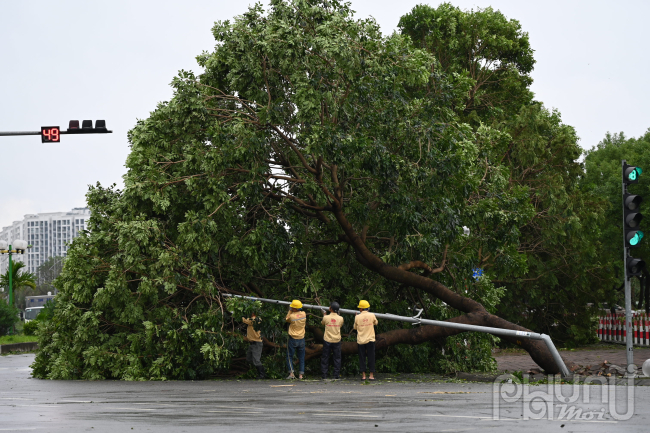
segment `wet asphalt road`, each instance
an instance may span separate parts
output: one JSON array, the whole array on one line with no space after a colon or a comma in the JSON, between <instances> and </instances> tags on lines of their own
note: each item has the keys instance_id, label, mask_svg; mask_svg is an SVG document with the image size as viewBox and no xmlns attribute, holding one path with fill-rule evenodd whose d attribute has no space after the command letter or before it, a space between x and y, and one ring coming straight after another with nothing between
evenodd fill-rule
<instances>
[{"instance_id":1,"label":"wet asphalt road","mask_svg":"<svg viewBox=\"0 0 650 433\"><path fill-rule=\"evenodd\" d=\"M585 414L593 410L592 420L557 420L558 408L554 406L554 420L542 419L522 420L526 413L521 399L510 403L499 400L499 420L493 419L494 397L502 395L492 384L427 382L423 383L384 381L365 385L358 381L346 380L338 382L305 381L299 383L273 380L257 381L203 381L197 382L45 381L31 378L29 365L35 355L0 356L0 431L73 432L252 432L326 431L427 432L497 431L502 432L538 431L625 432L647 431L650 423L650 387L634 387L634 415L628 421L618 421L592 393L591 403L584 403L581 397L573 404ZM621 402L627 387L616 387L617 397ZM531 392L543 392L546 386L526 387ZM572 389L565 385L562 392L569 395ZM624 404L616 410L625 414ZM533 405L530 410L542 407Z\"/></svg>"}]
</instances>

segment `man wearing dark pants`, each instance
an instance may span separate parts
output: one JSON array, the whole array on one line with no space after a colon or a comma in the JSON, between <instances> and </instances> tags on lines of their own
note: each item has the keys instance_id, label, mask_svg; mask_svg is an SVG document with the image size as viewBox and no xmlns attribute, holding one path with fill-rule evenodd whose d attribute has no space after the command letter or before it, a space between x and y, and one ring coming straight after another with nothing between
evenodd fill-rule
<instances>
[{"instance_id":1,"label":"man wearing dark pants","mask_svg":"<svg viewBox=\"0 0 650 433\"><path fill-rule=\"evenodd\" d=\"M338 314L340 306L337 302L332 302L329 309L330 314L326 315L324 310L323 312L324 316L321 323L325 325L324 340L321 361L321 370L323 379L327 379L327 375L329 367L329 362L330 352L332 352L334 369L333 378L340 379L341 357L341 339L340 328L345 320Z\"/></svg>"},{"instance_id":2,"label":"man wearing dark pants","mask_svg":"<svg viewBox=\"0 0 650 433\"><path fill-rule=\"evenodd\" d=\"M255 314L252 314L250 319L242 317L243 323L247 324L247 338L250 344L249 345L246 355L247 362L251 363L256 367L258 374L258 379L265 379L265 370L263 365L261 362L261 356L263 345L261 337L261 331L254 328L255 325L259 326L260 319L257 318Z\"/></svg>"},{"instance_id":3,"label":"man wearing dark pants","mask_svg":"<svg viewBox=\"0 0 650 433\"><path fill-rule=\"evenodd\" d=\"M355 318L354 328L357 332L358 351L361 375L362 380L366 380L366 372L369 371L369 380L375 380L374 376L375 370L375 334L374 327L378 322L375 315L369 312L370 305L367 301L361 300L358 306L360 312ZM366 369L366 357L368 361L368 369Z\"/></svg>"},{"instance_id":4,"label":"man wearing dark pants","mask_svg":"<svg viewBox=\"0 0 650 433\"><path fill-rule=\"evenodd\" d=\"M287 347L287 354L288 368L290 373L287 379L295 379L293 364L293 355L297 352L299 363L299 374L298 379L303 379L305 358L305 341L306 313L302 309L302 303L298 300L293 300L290 305L290 309L285 319L289 324L289 328L288 332L289 336Z\"/></svg>"}]
</instances>

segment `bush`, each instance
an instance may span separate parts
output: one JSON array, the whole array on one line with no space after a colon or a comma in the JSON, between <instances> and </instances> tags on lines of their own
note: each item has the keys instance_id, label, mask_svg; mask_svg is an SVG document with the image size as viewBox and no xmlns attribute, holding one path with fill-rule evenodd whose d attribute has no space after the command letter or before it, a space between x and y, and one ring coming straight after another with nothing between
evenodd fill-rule
<instances>
[{"instance_id":1,"label":"bush","mask_svg":"<svg viewBox=\"0 0 650 433\"><path fill-rule=\"evenodd\" d=\"M35 320L31 320L31 321L24 324L23 330L23 334L28 336L32 336L35 335L36 331L37 330L39 321Z\"/></svg>"},{"instance_id":2,"label":"bush","mask_svg":"<svg viewBox=\"0 0 650 433\"><path fill-rule=\"evenodd\" d=\"M19 319L19 313L18 309L13 306L8 305L4 300L0 300L0 336L7 334L12 327Z\"/></svg>"}]
</instances>

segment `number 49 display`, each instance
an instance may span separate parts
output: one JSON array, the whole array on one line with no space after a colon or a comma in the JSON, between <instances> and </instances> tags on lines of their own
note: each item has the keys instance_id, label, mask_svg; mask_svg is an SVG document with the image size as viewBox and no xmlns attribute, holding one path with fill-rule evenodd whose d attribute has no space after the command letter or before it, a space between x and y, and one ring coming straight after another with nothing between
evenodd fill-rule
<instances>
[{"instance_id":1,"label":"number 49 display","mask_svg":"<svg viewBox=\"0 0 650 433\"><path fill-rule=\"evenodd\" d=\"M42 143L55 142L60 142L60 130L59 126L51 126L47 127L41 127L41 133Z\"/></svg>"}]
</instances>

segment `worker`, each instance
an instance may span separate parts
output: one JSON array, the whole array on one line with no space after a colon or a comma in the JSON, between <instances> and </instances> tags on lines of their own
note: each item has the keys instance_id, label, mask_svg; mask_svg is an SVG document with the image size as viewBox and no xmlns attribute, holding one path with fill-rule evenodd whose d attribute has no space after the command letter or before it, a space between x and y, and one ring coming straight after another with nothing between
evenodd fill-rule
<instances>
[{"instance_id":1,"label":"worker","mask_svg":"<svg viewBox=\"0 0 650 433\"><path fill-rule=\"evenodd\" d=\"M247 338L249 342L249 346L247 350L246 357L247 362L253 364L257 370L258 374L257 379L265 379L265 370L261 360L263 344L261 337L261 330L255 330L255 326L259 326L261 319L258 318L254 312L249 319L242 316L242 322L248 325L247 328Z\"/></svg>"},{"instance_id":2,"label":"worker","mask_svg":"<svg viewBox=\"0 0 650 433\"><path fill-rule=\"evenodd\" d=\"M302 309L302 303L298 300L293 300L290 306L289 311L286 317L286 321L290 324L288 333L289 337L287 346L288 366L290 374L286 379L295 379L293 364L293 354L297 352L299 363L299 375L298 379L303 379L305 359L305 329L307 321L306 314Z\"/></svg>"},{"instance_id":3,"label":"worker","mask_svg":"<svg viewBox=\"0 0 650 433\"><path fill-rule=\"evenodd\" d=\"M322 348L321 364L322 380L327 379L329 364L330 352L332 353L334 370L333 375L333 379L340 379L341 359L341 335L340 330L345 320L339 314L340 305L336 302L331 302L328 315L322 310L324 316L321 323L325 325L323 349Z\"/></svg>"},{"instance_id":4,"label":"worker","mask_svg":"<svg viewBox=\"0 0 650 433\"><path fill-rule=\"evenodd\" d=\"M359 361L362 380L366 380L366 357L368 361L369 380L375 380L374 376L375 370L375 335L374 326L378 324L377 319L374 314L369 312L370 304L365 300L361 300L357 308L361 311L356 315L353 329L357 331L357 337Z\"/></svg>"}]
</instances>

